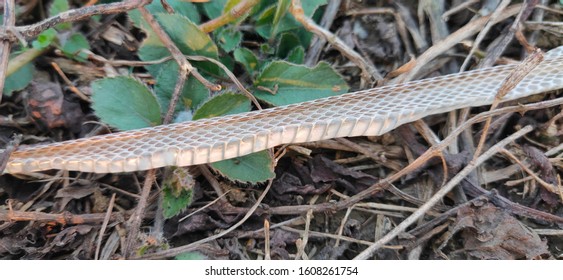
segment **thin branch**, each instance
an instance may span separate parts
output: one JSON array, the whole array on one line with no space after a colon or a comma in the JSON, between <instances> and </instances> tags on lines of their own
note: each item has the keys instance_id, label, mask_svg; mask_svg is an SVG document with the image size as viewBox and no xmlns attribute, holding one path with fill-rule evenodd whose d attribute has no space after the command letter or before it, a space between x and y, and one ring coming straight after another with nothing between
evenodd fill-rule
<instances>
[{"instance_id":1,"label":"thin branch","mask_svg":"<svg viewBox=\"0 0 563 280\"><path fill-rule=\"evenodd\" d=\"M488 50L485 57L479 61L478 68L492 67L515 37L527 52L532 52L534 48L529 44L524 36L521 32L521 28L524 22L526 22L538 1L536 0L525 0L520 11L510 26L505 27L505 31L501 31L501 36L488 46Z\"/></svg>"},{"instance_id":2,"label":"thin branch","mask_svg":"<svg viewBox=\"0 0 563 280\"><path fill-rule=\"evenodd\" d=\"M494 110L501 103L503 98L523 80L533 69L543 61L543 55L542 51L538 48L516 67L503 82L500 87L496 94L492 104L490 110ZM486 122L477 147L474 154L474 158L478 157L485 143L486 137L493 118L488 118Z\"/></svg>"},{"instance_id":3,"label":"thin branch","mask_svg":"<svg viewBox=\"0 0 563 280\"><path fill-rule=\"evenodd\" d=\"M442 200L445 195L446 195L470 173L481 164L501 150L505 146L531 131L533 130L533 126L527 126L525 127L506 138L501 141L475 160L471 162L455 176L422 206L410 216L398 225L386 235L355 257L354 260L364 260L370 258L374 252L403 232L436 204Z\"/></svg>"},{"instance_id":4,"label":"thin branch","mask_svg":"<svg viewBox=\"0 0 563 280\"><path fill-rule=\"evenodd\" d=\"M343 55L349 59L359 67L362 71L362 79L370 85L372 80L377 81L383 80L383 78L375 67L367 61L360 55L348 46L334 34L318 25L312 20L305 16L299 0L292 0L292 4L290 6L290 11L295 18L309 31L320 37L324 38L327 41Z\"/></svg>"},{"instance_id":5,"label":"thin branch","mask_svg":"<svg viewBox=\"0 0 563 280\"><path fill-rule=\"evenodd\" d=\"M208 61L216 65L222 69L236 86L242 91L259 110L263 109L258 101L252 93L246 89L243 85L238 79L235 74L230 71L224 64L219 61L209 57L201 56L186 56L187 59L198 61Z\"/></svg>"},{"instance_id":6,"label":"thin branch","mask_svg":"<svg viewBox=\"0 0 563 280\"><path fill-rule=\"evenodd\" d=\"M36 58L38 57L45 52L50 50L50 48L49 47L41 49L31 48L30 48L18 55L9 60L9 63L7 69L6 76L10 76L11 75L22 67L26 64L32 61Z\"/></svg>"},{"instance_id":7,"label":"thin branch","mask_svg":"<svg viewBox=\"0 0 563 280\"><path fill-rule=\"evenodd\" d=\"M437 144L431 147L423 154L410 164L400 171L383 179L379 182L371 186L367 189L345 200L340 201L336 203L322 203L310 206L314 208L313 212L320 212L335 211L349 207L385 189L391 189L390 184L402 177L417 169L429 159L440 154L442 150L449 146L456 137L468 128L476 123L484 121L491 116L503 114L511 112L523 112L531 110L537 110L562 105L563 103L563 98L551 100L525 105L512 106L482 113L477 115L465 122L454 130L447 137ZM270 214L283 215L288 215L303 214L304 208L297 211L292 206L281 206L270 209Z\"/></svg>"},{"instance_id":8,"label":"thin branch","mask_svg":"<svg viewBox=\"0 0 563 280\"><path fill-rule=\"evenodd\" d=\"M14 139L9 142L3 150L0 149L0 174L2 174L4 170L5 169L11 155L14 151L16 151L22 140L22 135L18 134L14 136Z\"/></svg>"},{"instance_id":9,"label":"thin branch","mask_svg":"<svg viewBox=\"0 0 563 280\"><path fill-rule=\"evenodd\" d=\"M144 182L138 204L134 213L129 220L129 230L128 234L123 251L123 255L127 257L133 256L132 251L135 247L138 236L140 230L140 226L144 216L144 214L152 186L152 185L156 178L156 169L151 169L146 172L145 182Z\"/></svg>"},{"instance_id":10,"label":"thin branch","mask_svg":"<svg viewBox=\"0 0 563 280\"><path fill-rule=\"evenodd\" d=\"M96 248L95 253L95 260L98 260L103 237L105 231L110 220L110 219L115 201L116 195L116 193L113 193L109 202L105 217L99 232Z\"/></svg>"},{"instance_id":11,"label":"thin branch","mask_svg":"<svg viewBox=\"0 0 563 280\"><path fill-rule=\"evenodd\" d=\"M491 16L486 16L471 22L448 36L438 43L428 49L416 59L416 65L408 72L401 75L392 82L399 83L413 80L415 76L419 73L422 68L435 58L470 36L471 36L480 31L483 27L491 18ZM518 5L509 6L509 7L503 10L499 17L492 20L493 24L499 22L518 13L522 5Z\"/></svg>"},{"instance_id":12,"label":"thin branch","mask_svg":"<svg viewBox=\"0 0 563 280\"><path fill-rule=\"evenodd\" d=\"M249 11L253 7L261 1L259 0L245 0L240 2L232 8L227 12L218 17L200 25L199 27L203 32L208 33L213 31L220 27L225 25L241 17Z\"/></svg>"},{"instance_id":13,"label":"thin branch","mask_svg":"<svg viewBox=\"0 0 563 280\"><path fill-rule=\"evenodd\" d=\"M11 41L7 38L2 38L2 41L0 43L0 49L2 52L0 55L0 102L2 101L3 89L5 84L5 80L7 76L6 71L8 66L10 50L11 50ZM15 23L15 0L4 0L4 12L3 25L4 31L8 36L7 32L12 29Z\"/></svg>"},{"instance_id":14,"label":"thin branch","mask_svg":"<svg viewBox=\"0 0 563 280\"><path fill-rule=\"evenodd\" d=\"M76 94L79 98L86 102L91 103L91 99L78 89L70 80L62 70L59 65L55 62L51 62L51 65L63 80L67 85L72 92Z\"/></svg>"},{"instance_id":15,"label":"thin branch","mask_svg":"<svg viewBox=\"0 0 563 280\"><path fill-rule=\"evenodd\" d=\"M196 69L192 66L156 20L154 16L144 7L139 7L138 9L145 20L150 26L154 32L169 51L179 66L179 75L163 124L168 124L172 119L172 117L187 77L190 73L203 84L210 89L219 90L220 86L212 84L199 74ZM146 208L152 185L156 178L156 169L152 169L147 171L141 194L135 213L130 219L129 228L130 229L125 246L124 251L124 256L132 256L132 250L135 246L142 221L144 212Z\"/></svg>"},{"instance_id":16,"label":"thin branch","mask_svg":"<svg viewBox=\"0 0 563 280\"><path fill-rule=\"evenodd\" d=\"M482 41L492 27L496 18L499 17L500 13L510 4L511 0L502 0L502 1L490 16L490 21L486 23L482 30L480 30L470 51L463 63L461 67L460 72L465 71L475 51L479 46ZM521 11L525 8L523 4Z\"/></svg>"},{"instance_id":17,"label":"thin branch","mask_svg":"<svg viewBox=\"0 0 563 280\"><path fill-rule=\"evenodd\" d=\"M442 18L444 21L448 21L450 16L459 12L463 10L467 9L472 5L480 1L478 0L467 0L454 7L453 7L446 11L442 14Z\"/></svg>"},{"instance_id":18,"label":"thin branch","mask_svg":"<svg viewBox=\"0 0 563 280\"><path fill-rule=\"evenodd\" d=\"M178 77L169 105L167 112L163 121L163 124L167 124L171 122L174 114L175 112L176 106L182 93L188 73L187 73L185 68L181 67L179 73Z\"/></svg>"},{"instance_id":19,"label":"thin branch","mask_svg":"<svg viewBox=\"0 0 563 280\"><path fill-rule=\"evenodd\" d=\"M311 220L313 219L313 210L308 210L305 216L305 227L300 239L301 239L301 243L299 244L297 252L295 256L295 260L304 259L306 259L302 257L305 255L305 249L308 243ZM315 204L320 195L316 195L309 201L309 205L311 205Z\"/></svg>"},{"instance_id":20,"label":"thin branch","mask_svg":"<svg viewBox=\"0 0 563 280\"><path fill-rule=\"evenodd\" d=\"M401 165L390 161L389 162L384 159L376 154L370 151L369 149L362 146L356 143L345 138L337 138L334 140L340 143L353 149L354 152L365 155L366 156L373 160L374 162L379 163L395 171L399 171L401 169Z\"/></svg>"},{"instance_id":21,"label":"thin branch","mask_svg":"<svg viewBox=\"0 0 563 280\"><path fill-rule=\"evenodd\" d=\"M359 239L352 238L347 236L337 235L324 232L313 231L309 231L308 234L313 237L326 238L334 239L335 240L340 241L344 241L368 246L373 244L373 242L366 241ZM281 230L282 229L286 231L297 233L301 235L305 234L305 230L301 230L297 229L287 226L281 226Z\"/></svg>"},{"instance_id":22,"label":"thin branch","mask_svg":"<svg viewBox=\"0 0 563 280\"><path fill-rule=\"evenodd\" d=\"M198 166L201 173L209 183L214 190L215 192L221 200L225 203L229 203L227 198L225 197L225 193L222 189L220 183L212 173L209 169L208 165L201 165L199 166Z\"/></svg>"},{"instance_id":23,"label":"thin branch","mask_svg":"<svg viewBox=\"0 0 563 280\"><path fill-rule=\"evenodd\" d=\"M255 203L241 220L232 226L228 229L220 233L186 245L150 254L143 255L141 259L159 259L163 258L172 257L185 252L193 251L201 245L219 238L226 235L236 229L252 216L270 189L273 181L269 180L267 185L263 192L260 196Z\"/></svg>"},{"instance_id":24,"label":"thin branch","mask_svg":"<svg viewBox=\"0 0 563 280\"><path fill-rule=\"evenodd\" d=\"M21 26L15 27L15 32L28 39L32 38L38 35L43 31L58 24L66 22L73 22L83 20L95 15L104 14L115 14L124 12L138 8L150 4L153 0L129 0L126 1L108 4L102 4L93 6L89 6L71 10L64 12L52 17L31 25Z\"/></svg>"},{"instance_id":25,"label":"thin branch","mask_svg":"<svg viewBox=\"0 0 563 280\"><path fill-rule=\"evenodd\" d=\"M312 68L316 63L317 65L322 50L326 44L326 40L321 37L315 36L312 40L306 53L305 62L304 64ZM321 19L320 24L324 29L329 29L337 15L340 9L341 4L341 0L331 0L333 1L328 1L328 3L323 14L323 18Z\"/></svg>"},{"instance_id":26,"label":"thin branch","mask_svg":"<svg viewBox=\"0 0 563 280\"><path fill-rule=\"evenodd\" d=\"M543 180L524 164L512 153L504 148L500 150L500 152L509 158L514 162L519 165L521 169L527 173L542 186L547 190L555 194L559 194L559 191L557 187Z\"/></svg>"},{"instance_id":27,"label":"thin branch","mask_svg":"<svg viewBox=\"0 0 563 280\"><path fill-rule=\"evenodd\" d=\"M160 25L156 20L154 16L144 7L139 7L138 9L143 17L147 22L158 37L171 54L175 61L178 63L179 67L184 69L186 73L191 74L199 81L205 86L211 90L216 91L220 90L222 88L218 85L216 85L208 81L198 73L196 69L190 64L183 54L173 42L166 32L162 29Z\"/></svg>"},{"instance_id":28,"label":"thin branch","mask_svg":"<svg viewBox=\"0 0 563 280\"><path fill-rule=\"evenodd\" d=\"M54 223L62 225L92 224L98 224L104 221L106 215L105 213L83 214L73 214L68 212L53 214L38 212L15 211L13 210L8 212L4 211L0 212L0 221L9 222L16 222L31 221L39 223ZM122 220L123 214L119 213L113 213L110 217L110 222Z\"/></svg>"}]
</instances>

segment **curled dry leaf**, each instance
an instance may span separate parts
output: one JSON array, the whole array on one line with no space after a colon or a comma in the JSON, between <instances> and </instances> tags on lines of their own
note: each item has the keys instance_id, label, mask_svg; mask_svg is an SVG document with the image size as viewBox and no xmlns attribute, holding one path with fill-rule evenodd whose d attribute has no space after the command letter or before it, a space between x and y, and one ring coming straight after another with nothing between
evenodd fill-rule
<instances>
[{"instance_id":1,"label":"curled dry leaf","mask_svg":"<svg viewBox=\"0 0 563 280\"><path fill-rule=\"evenodd\" d=\"M452 236L456 233L460 232L463 239L464 249L451 252L448 257L455 259L463 258L490 259L548 259L553 258L547 249L547 244L538 235L508 213L489 203L481 205L473 205L469 207L461 208L458 212L457 218L450 231Z\"/></svg>"},{"instance_id":2,"label":"curled dry leaf","mask_svg":"<svg viewBox=\"0 0 563 280\"><path fill-rule=\"evenodd\" d=\"M69 101L65 98L59 84L51 82L44 82L40 80L32 83L29 90L25 96L26 101L25 104L26 112L39 128L46 131L54 128L63 127L69 128L74 133L81 131L81 124L84 115L78 103Z\"/></svg>"},{"instance_id":3,"label":"curled dry leaf","mask_svg":"<svg viewBox=\"0 0 563 280\"><path fill-rule=\"evenodd\" d=\"M337 164L325 157L319 155L315 156L311 164L311 172L310 176L315 183L330 182L334 182L339 185L341 185L353 193L357 193L369 187L377 182L377 178L366 173L352 170L338 164Z\"/></svg>"}]
</instances>

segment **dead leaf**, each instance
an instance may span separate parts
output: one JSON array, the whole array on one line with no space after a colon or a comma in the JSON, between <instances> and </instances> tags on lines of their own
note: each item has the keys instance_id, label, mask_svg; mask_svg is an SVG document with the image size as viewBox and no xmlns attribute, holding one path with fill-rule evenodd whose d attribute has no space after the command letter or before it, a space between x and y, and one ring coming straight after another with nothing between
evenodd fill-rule
<instances>
[{"instance_id":1,"label":"dead leaf","mask_svg":"<svg viewBox=\"0 0 563 280\"><path fill-rule=\"evenodd\" d=\"M109 205L110 198L102 193L99 188L95 188L93 194L93 203L92 212L97 213L104 213L106 212Z\"/></svg>"},{"instance_id":2,"label":"dead leaf","mask_svg":"<svg viewBox=\"0 0 563 280\"><path fill-rule=\"evenodd\" d=\"M74 241L79 237L85 235L90 232L93 228L92 226L88 225L76 225L78 226L73 226L65 229L58 233L54 240L53 240L52 244L56 245L54 246L62 247Z\"/></svg>"},{"instance_id":3,"label":"dead leaf","mask_svg":"<svg viewBox=\"0 0 563 280\"><path fill-rule=\"evenodd\" d=\"M460 231L463 239L464 249L452 252L448 257L458 259L462 253L467 253L470 257L478 259L546 259L552 257L547 249L547 245L536 233L532 231L508 213L489 203L482 205L473 205L470 207L461 208L458 212L457 218L451 231L451 236Z\"/></svg>"},{"instance_id":4,"label":"dead leaf","mask_svg":"<svg viewBox=\"0 0 563 280\"><path fill-rule=\"evenodd\" d=\"M292 174L288 173L283 173L279 179L275 181L272 186L272 196L276 199L273 201L279 202L282 204L295 202L294 195L309 195L320 194L325 192L333 186L327 184L323 184L323 187L317 188L312 184L303 184L300 179L296 176Z\"/></svg>"},{"instance_id":5,"label":"dead leaf","mask_svg":"<svg viewBox=\"0 0 563 280\"><path fill-rule=\"evenodd\" d=\"M293 232L277 229L271 234L270 243L270 255L273 260L289 260L289 253L287 249L287 245L293 245L299 237L299 234Z\"/></svg>"},{"instance_id":6,"label":"dead leaf","mask_svg":"<svg viewBox=\"0 0 563 280\"><path fill-rule=\"evenodd\" d=\"M26 112L35 123L41 130L47 131L54 128L65 127L76 133L80 131L83 117L84 116L79 103L73 102L66 100L59 84L38 78L31 83L29 91L27 91L25 97L26 101L25 104Z\"/></svg>"},{"instance_id":7,"label":"dead leaf","mask_svg":"<svg viewBox=\"0 0 563 280\"><path fill-rule=\"evenodd\" d=\"M213 218L207 213L200 213L202 212L195 214L188 218L184 220L177 225L176 232L174 232L172 236L179 236L183 234L201 231L214 230L218 228L221 229L226 229L231 225L218 220Z\"/></svg>"},{"instance_id":8,"label":"dead leaf","mask_svg":"<svg viewBox=\"0 0 563 280\"><path fill-rule=\"evenodd\" d=\"M361 172L352 170L335 163L327 158L319 155L317 155L312 159L310 166L311 171L310 175L314 183L326 183L333 182L344 187L349 191L355 194L369 187L377 182L377 178L368 174Z\"/></svg>"},{"instance_id":9,"label":"dead leaf","mask_svg":"<svg viewBox=\"0 0 563 280\"><path fill-rule=\"evenodd\" d=\"M94 193L98 186L92 185L70 185L58 190L54 198L61 198L61 204L60 209L64 209L64 208L71 200L76 199L80 199L88 196Z\"/></svg>"}]
</instances>

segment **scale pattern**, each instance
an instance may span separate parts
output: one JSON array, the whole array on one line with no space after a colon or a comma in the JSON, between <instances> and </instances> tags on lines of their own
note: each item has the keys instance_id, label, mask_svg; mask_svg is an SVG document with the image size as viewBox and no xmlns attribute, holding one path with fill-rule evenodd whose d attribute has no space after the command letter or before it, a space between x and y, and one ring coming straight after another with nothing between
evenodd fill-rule
<instances>
[{"instance_id":1,"label":"scale pattern","mask_svg":"<svg viewBox=\"0 0 563 280\"><path fill-rule=\"evenodd\" d=\"M214 162L244 155L283 144L308 142L339 137L381 135L403 124L417 120L429 115L446 112L461 108L491 104L499 87L515 66L508 65L444 76L401 84L382 87L281 107L190 122L153 127L57 143L22 147L11 155L4 173L24 173L52 169L60 169L101 173L111 173L137 171L173 165L184 166ZM506 96L506 101L552 90L563 88L563 45L547 53L543 62L534 69L521 83Z\"/></svg>"}]
</instances>

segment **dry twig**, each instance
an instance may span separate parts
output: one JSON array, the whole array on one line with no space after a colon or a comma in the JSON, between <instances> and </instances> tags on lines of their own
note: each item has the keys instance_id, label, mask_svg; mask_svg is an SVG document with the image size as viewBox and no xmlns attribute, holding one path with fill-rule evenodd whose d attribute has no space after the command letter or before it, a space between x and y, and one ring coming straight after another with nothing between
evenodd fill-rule
<instances>
[{"instance_id":1,"label":"dry twig","mask_svg":"<svg viewBox=\"0 0 563 280\"><path fill-rule=\"evenodd\" d=\"M394 80L394 83L406 82L414 79L422 68L439 55L448 50L466 38L480 31L489 20L491 16L486 16L469 23L455 32L451 34L443 40L431 47L416 59L416 65L408 72L403 74ZM513 5L503 10L499 17L492 21L494 24L518 13L520 9L521 5Z\"/></svg>"},{"instance_id":2,"label":"dry twig","mask_svg":"<svg viewBox=\"0 0 563 280\"><path fill-rule=\"evenodd\" d=\"M4 38L0 38L0 52L1 50L0 59L0 102L2 101L2 97L6 76L7 78L6 72L9 60L9 56L11 48L11 43L8 38L7 34L13 27L15 23L15 0L4 0L4 9L3 26L6 37Z\"/></svg>"},{"instance_id":3,"label":"dry twig","mask_svg":"<svg viewBox=\"0 0 563 280\"><path fill-rule=\"evenodd\" d=\"M142 256L144 260L145 259L157 259L171 257L175 256L179 254L195 250L201 245L219 238L226 235L234 230L244 223L246 220L252 216L270 189L273 181L269 180L266 187L260 196L255 203L241 220L232 226L228 229L220 233L186 245Z\"/></svg>"},{"instance_id":4,"label":"dry twig","mask_svg":"<svg viewBox=\"0 0 563 280\"><path fill-rule=\"evenodd\" d=\"M381 80L384 78L378 73L377 69L356 52L345 44L345 43L336 36L327 30L319 26L311 19L305 16L299 0L292 0L292 4L290 6L290 11L295 18L309 31L327 40L332 46L338 50L355 64L362 70L362 80L370 84Z\"/></svg>"},{"instance_id":5,"label":"dry twig","mask_svg":"<svg viewBox=\"0 0 563 280\"><path fill-rule=\"evenodd\" d=\"M199 27L202 31L208 33L213 31L220 27L225 25L243 16L248 11L253 7L261 1L259 0L243 0L236 5L227 13L225 13L219 17L202 24Z\"/></svg>"},{"instance_id":6,"label":"dry twig","mask_svg":"<svg viewBox=\"0 0 563 280\"><path fill-rule=\"evenodd\" d=\"M78 21L90 18L91 16L103 14L116 14L126 12L146 5L152 2L152 0L130 0L107 4L103 4L92 6L88 6L76 9L69 10L58 14L57 15L37 23L25 26L19 26L14 28L14 31L19 34L28 39L32 38L38 35L43 31L49 28L61 23Z\"/></svg>"},{"instance_id":7,"label":"dry twig","mask_svg":"<svg viewBox=\"0 0 563 280\"><path fill-rule=\"evenodd\" d=\"M491 110L494 110L501 103L503 98L513 89L538 65L543 61L543 55L540 49L536 49L534 53L530 54L525 60L516 67L504 81L500 87L491 106ZM486 122L477 147L474 154L474 159L479 156L480 152L483 148L489 128L491 124L492 118L488 118Z\"/></svg>"},{"instance_id":8,"label":"dry twig","mask_svg":"<svg viewBox=\"0 0 563 280\"><path fill-rule=\"evenodd\" d=\"M110 220L111 215L114 204L115 203L116 193L113 193L111 197L110 201L108 205L105 217L99 232L96 248L94 260L98 260L100 250L104 233Z\"/></svg>"},{"instance_id":9,"label":"dry twig","mask_svg":"<svg viewBox=\"0 0 563 280\"><path fill-rule=\"evenodd\" d=\"M471 172L478 166L498 152L505 146L534 129L530 126L525 127L506 138L501 141L475 160L470 163L444 186L430 199L410 216L398 225L390 232L385 236L359 254L353 259L367 259L371 257L373 253L393 239L399 234L407 229L408 226L415 222L430 209L434 205L437 203Z\"/></svg>"}]
</instances>

